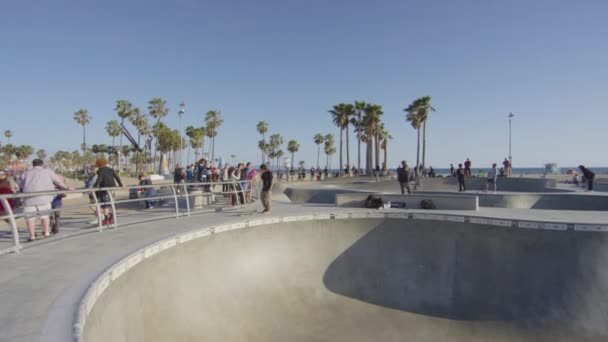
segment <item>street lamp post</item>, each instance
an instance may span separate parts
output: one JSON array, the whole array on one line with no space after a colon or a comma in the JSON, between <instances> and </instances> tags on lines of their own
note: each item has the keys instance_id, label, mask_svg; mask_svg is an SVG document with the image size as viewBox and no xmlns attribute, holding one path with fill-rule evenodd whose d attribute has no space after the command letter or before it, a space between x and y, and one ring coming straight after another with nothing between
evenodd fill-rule
<instances>
[{"instance_id":1,"label":"street lamp post","mask_svg":"<svg viewBox=\"0 0 608 342\"><path fill-rule=\"evenodd\" d=\"M182 127L182 117L185 112L185 105L184 101L182 101L179 106L178 117L179 115L179 133L180 145L179 162L180 166L182 163L183 146Z\"/></svg>"},{"instance_id":2,"label":"street lamp post","mask_svg":"<svg viewBox=\"0 0 608 342\"><path fill-rule=\"evenodd\" d=\"M509 113L508 117L509 119L509 165L512 169L512 156L511 151L512 153L511 144L512 140L511 135L512 119L515 115L513 113Z\"/></svg>"}]
</instances>

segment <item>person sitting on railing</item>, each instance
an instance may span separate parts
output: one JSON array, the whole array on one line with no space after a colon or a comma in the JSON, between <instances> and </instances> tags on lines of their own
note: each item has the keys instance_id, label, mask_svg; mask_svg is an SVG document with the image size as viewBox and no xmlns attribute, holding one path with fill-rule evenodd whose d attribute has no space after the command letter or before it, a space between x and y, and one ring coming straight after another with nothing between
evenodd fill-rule
<instances>
[{"instance_id":1,"label":"person sitting on railing","mask_svg":"<svg viewBox=\"0 0 608 342\"><path fill-rule=\"evenodd\" d=\"M7 172L4 170L0 170L0 195L14 194ZM0 202L0 216L6 216L6 211L1 200ZM8 198L8 204L12 210L15 207L13 198ZM5 219L5 222L9 223L9 219Z\"/></svg>"},{"instance_id":2,"label":"person sitting on railing","mask_svg":"<svg viewBox=\"0 0 608 342\"><path fill-rule=\"evenodd\" d=\"M61 209L63 205L62 199L66 197L66 194L57 194L53 199L51 203L51 207L53 211L50 224L51 229L51 233L54 235L59 233L59 225L61 213ZM65 177L58 174L58 175L65 183ZM57 190L61 190L59 187Z\"/></svg>"},{"instance_id":3,"label":"person sitting on railing","mask_svg":"<svg viewBox=\"0 0 608 342\"><path fill-rule=\"evenodd\" d=\"M74 190L70 187L66 186L62 179L51 170L43 167L44 163L41 159L33 159L33 168L21 174L20 183L20 189L22 193L43 192L47 192L52 191L58 188L66 190ZM49 226L50 222L49 217L53 195L38 195L24 198L24 215L26 219L26 223L29 233L29 241L36 241L35 226L36 214L40 215L43 237L50 237Z\"/></svg>"},{"instance_id":4,"label":"person sitting on railing","mask_svg":"<svg viewBox=\"0 0 608 342\"><path fill-rule=\"evenodd\" d=\"M140 190L144 192L144 198L151 198L156 196L157 192L155 188L153 187L147 187ZM138 178L140 187L141 186L148 186L152 185L152 183L151 179L147 178L146 178L144 174L139 174ZM156 203L156 201L147 199L149 200L144 200L145 204L145 209L152 209Z\"/></svg>"},{"instance_id":5,"label":"person sitting on railing","mask_svg":"<svg viewBox=\"0 0 608 342\"><path fill-rule=\"evenodd\" d=\"M103 158L98 158L95 165L98 167L97 174L97 178L92 188L107 188L116 187L116 182L120 187L124 187L124 186L118 174L111 168L107 165L107 161ZM96 191L96 195L99 201L103 203L101 207L104 215L102 222L103 225L114 224L113 215L111 212L110 197L107 191L103 190L101 191Z\"/></svg>"}]
</instances>

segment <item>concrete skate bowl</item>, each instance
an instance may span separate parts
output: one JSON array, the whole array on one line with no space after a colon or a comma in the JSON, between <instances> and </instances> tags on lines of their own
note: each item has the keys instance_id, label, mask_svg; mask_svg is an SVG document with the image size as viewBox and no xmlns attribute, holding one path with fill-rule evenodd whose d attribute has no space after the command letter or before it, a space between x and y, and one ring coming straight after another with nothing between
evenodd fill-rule
<instances>
[{"instance_id":1,"label":"concrete skate bowl","mask_svg":"<svg viewBox=\"0 0 608 342\"><path fill-rule=\"evenodd\" d=\"M81 341L93 342L102 341L350 341L605 341L608 337L606 322L608 279L604 270L608 260L607 240L603 233L522 229L454 222L404 219L339 219L311 220L280 222L233 230L184 241L184 236L158 244L131 256L105 273L90 290L83 303L86 320Z\"/></svg>"}]
</instances>

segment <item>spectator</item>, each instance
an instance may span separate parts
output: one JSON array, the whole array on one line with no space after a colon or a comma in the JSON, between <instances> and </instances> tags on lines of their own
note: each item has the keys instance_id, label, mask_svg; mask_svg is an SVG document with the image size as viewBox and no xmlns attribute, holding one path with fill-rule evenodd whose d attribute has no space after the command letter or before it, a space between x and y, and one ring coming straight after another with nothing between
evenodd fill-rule
<instances>
[{"instance_id":1,"label":"spectator","mask_svg":"<svg viewBox=\"0 0 608 342\"><path fill-rule=\"evenodd\" d=\"M51 233L54 235L59 233L59 224L61 213L61 209L63 205L62 201L67 195L63 193L61 194L57 194L53 199L51 203L51 209L53 210L51 224L50 222ZM62 180L65 184L65 177L58 175ZM58 190L62 190L61 189L57 187Z\"/></svg>"},{"instance_id":2,"label":"spectator","mask_svg":"<svg viewBox=\"0 0 608 342\"><path fill-rule=\"evenodd\" d=\"M494 194L496 192L497 188L497 183L496 185L497 177L497 164L493 163L491 168L487 175L486 180L486 184L485 191L488 191L489 185L493 187Z\"/></svg>"},{"instance_id":3,"label":"spectator","mask_svg":"<svg viewBox=\"0 0 608 342\"><path fill-rule=\"evenodd\" d=\"M261 201L264 209L261 213L267 214L271 214L271 191L273 183L273 175L271 171L267 167L264 163L259 167L262 172L261 177L263 183L261 195Z\"/></svg>"},{"instance_id":4,"label":"spectator","mask_svg":"<svg viewBox=\"0 0 608 342\"><path fill-rule=\"evenodd\" d=\"M194 177L194 173L193 171L194 167L192 164L188 166L186 170L186 174L187 182L192 182Z\"/></svg>"},{"instance_id":5,"label":"spectator","mask_svg":"<svg viewBox=\"0 0 608 342\"><path fill-rule=\"evenodd\" d=\"M148 198L144 201L145 205L145 209L152 209L156 203L154 200L150 200L149 198L152 198L156 196L157 192L155 188L150 185L152 185L152 181L143 174L138 175L139 185L141 186L145 186L147 187L141 189L144 193L144 198Z\"/></svg>"},{"instance_id":6,"label":"spectator","mask_svg":"<svg viewBox=\"0 0 608 342\"><path fill-rule=\"evenodd\" d=\"M107 162L103 157L96 160L97 174L97 178L92 188L107 188L116 187L117 182L120 187L125 187L115 170L107 166ZM96 191L96 195L99 201L103 203L102 208L104 216L102 222L103 225L114 224L114 213L111 212L111 205L107 202L110 202L110 197L107 190Z\"/></svg>"},{"instance_id":7,"label":"spectator","mask_svg":"<svg viewBox=\"0 0 608 342\"><path fill-rule=\"evenodd\" d=\"M455 169L453 164L450 164L450 176L455 176Z\"/></svg>"},{"instance_id":8,"label":"spectator","mask_svg":"<svg viewBox=\"0 0 608 342\"><path fill-rule=\"evenodd\" d=\"M459 192L463 192L466 191L465 180L466 172L463 167L462 164L458 164L458 169L455 171L457 178L459 186Z\"/></svg>"},{"instance_id":9,"label":"spectator","mask_svg":"<svg viewBox=\"0 0 608 342\"><path fill-rule=\"evenodd\" d=\"M253 183L257 175L257 170L248 163L249 167L249 170L247 174L246 179L248 181L248 185L246 195L246 200L248 204L251 200L251 194L253 186Z\"/></svg>"},{"instance_id":10,"label":"spectator","mask_svg":"<svg viewBox=\"0 0 608 342\"><path fill-rule=\"evenodd\" d=\"M13 194L14 194L14 192L12 188L10 180L8 179L8 175L6 171L4 170L0 170L0 195ZM0 202L0 216L4 216L7 214L2 202L1 200ZM8 199L8 204L12 210L14 207L14 200L12 199ZM9 220L5 218L5 222L9 223Z\"/></svg>"},{"instance_id":11,"label":"spectator","mask_svg":"<svg viewBox=\"0 0 608 342\"><path fill-rule=\"evenodd\" d=\"M471 171L472 164L469 158L466 158L468 159L464 162L465 176L466 176L470 177L472 174L472 169Z\"/></svg>"},{"instance_id":12,"label":"spectator","mask_svg":"<svg viewBox=\"0 0 608 342\"><path fill-rule=\"evenodd\" d=\"M20 189L22 193L27 193L53 191L57 187L61 189L71 190L72 188L67 187L61 178L52 171L43 167L44 163L41 159L33 159L33 168L22 174L20 180ZM24 207L23 211L25 215L27 228L29 233L29 241L36 241L35 226L36 214L40 215L43 237L50 236L49 226L50 222L49 217L49 212L51 208L52 195L40 195L38 196L26 197L24 200Z\"/></svg>"},{"instance_id":13,"label":"spectator","mask_svg":"<svg viewBox=\"0 0 608 342\"><path fill-rule=\"evenodd\" d=\"M404 159L401 163L401 166L397 168L397 177L400 184L401 192L403 194L405 193L405 189L407 189L407 193L411 195L411 190L409 184L410 177L411 171L407 164L408 163Z\"/></svg>"},{"instance_id":14,"label":"spectator","mask_svg":"<svg viewBox=\"0 0 608 342\"><path fill-rule=\"evenodd\" d=\"M587 184L587 191L592 191L593 189L595 174L590 170L583 165L579 165L579 169L582 171L583 175L586 180Z\"/></svg>"}]
</instances>

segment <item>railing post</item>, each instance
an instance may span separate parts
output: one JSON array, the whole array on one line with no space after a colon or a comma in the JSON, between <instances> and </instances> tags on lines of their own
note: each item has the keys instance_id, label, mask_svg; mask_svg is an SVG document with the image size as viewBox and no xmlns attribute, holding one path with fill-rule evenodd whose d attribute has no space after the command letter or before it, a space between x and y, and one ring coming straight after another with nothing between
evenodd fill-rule
<instances>
[{"instance_id":1,"label":"railing post","mask_svg":"<svg viewBox=\"0 0 608 342\"><path fill-rule=\"evenodd\" d=\"M175 217L178 218L179 216L179 208L177 194L176 186L179 186L179 183L178 185L170 184L171 188L174 199L175 205Z\"/></svg>"},{"instance_id":2,"label":"railing post","mask_svg":"<svg viewBox=\"0 0 608 342\"><path fill-rule=\"evenodd\" d=\"M9 217L9 221L11 226L13 238L13 242L15 249L15 253L19 253L21 248L20 243L19 236L19 232L16 223L13 211L9 204L8 200L5 198L1 198L2 203L5 210Z\"/></svg>"},{"instance_id":3,"label":"railing post","mask_svg":"<svg viewBox=\"0 0 608 342\"><path fill-rule=\"evenodd\" d=\"M114 228L117 228L118 226L117 221L116 210L113 196L110 190L106 190L108 194L109 200L110 198L110 203L112 212L112 216Z\"/></svg>"},{"instance_id":4,"label":"railing post","mask_svg":"<svg viewBox=\"0 0 608 342\"><path fill-rule=\"evenodd\" d=\"M182 183L184 184L183 186L185 199L187 211L187 216L190 216L190 210L189 197L187 189L186 183Z\"/></svg>"},{"instance_id":5,"label":"railing post","mask_svg":"<svg viewBox=\"0 0 608 342\"><path fill-rule=\"evenodd\" d=\"M237 208L240 208L240 204L238 196L237 187L237 182L234 180L232 180L233 184L233 189L235 197L236 205Z\"/></svg>"},{"instance_id":6,"label":"railing post","mask_svg":"<svg viewBox=\"0 0 608 342\"><path fill-rule=\"evenodd\" d=\"M101 207L97 198L96 192L95 191L91 191L94 202L94 204L96 212L96 216L98 224L98 231L101 232L103 231L103 228L101 216Z\"/></svg>"}]
</instances>

